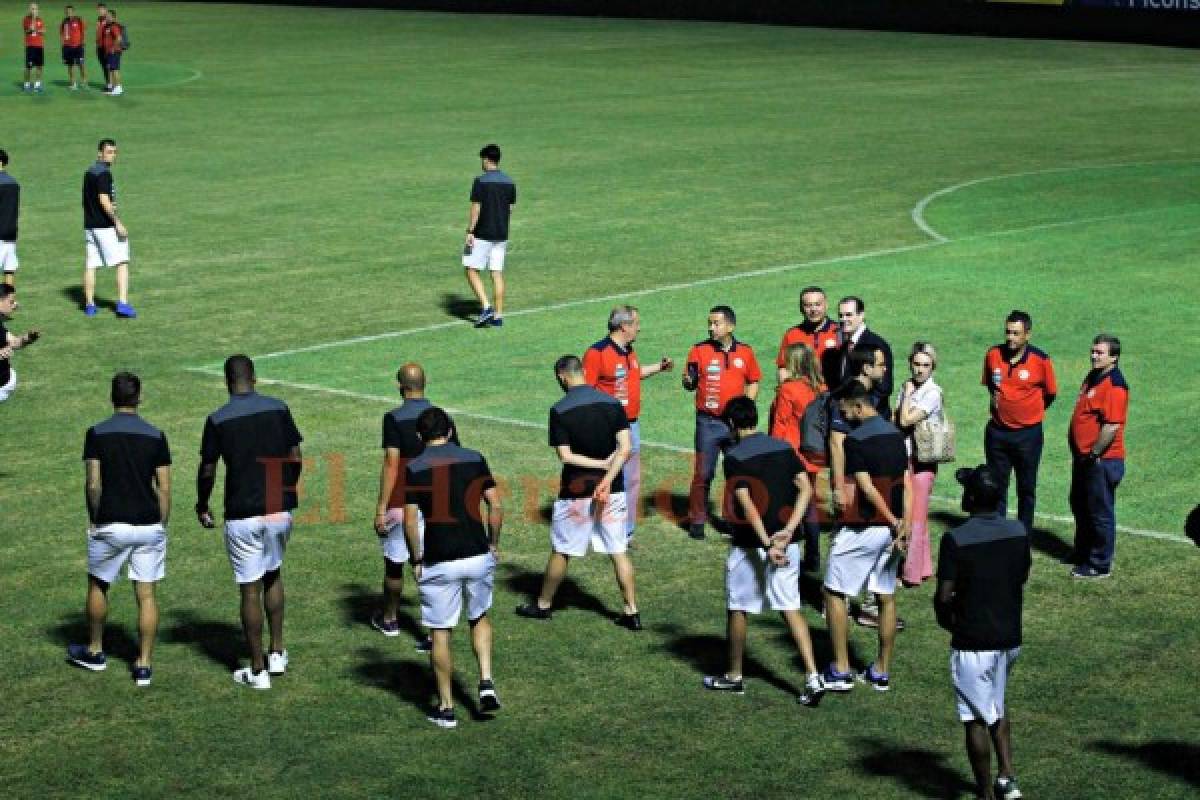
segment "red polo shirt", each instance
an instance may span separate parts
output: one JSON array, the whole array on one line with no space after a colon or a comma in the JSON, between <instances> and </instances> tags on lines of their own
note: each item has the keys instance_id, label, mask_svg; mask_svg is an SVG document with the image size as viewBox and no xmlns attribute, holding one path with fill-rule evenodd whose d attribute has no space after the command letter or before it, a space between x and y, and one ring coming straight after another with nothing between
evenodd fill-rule
<instances>
[{"instance_id":1,"label":"red polo shirt","mask_svg":"<svg viewBox=\"0 0 1200 800\"><path fill-rule=\"evenodd\" d=\"M1069 429L1069 443L1074 453L1080 455L1089 452L1097 442L1103 424L1116 424L1120 426L1112 443L1101 457L1108 459L1125 459L1124 435L1128 404L1128 387L1120 370L1115 367L1106 373L1089 372L1082 385L1073 411Z\"/></svg>"},{"instance_id":2,"label":"red polo shirt","mask_svg":"<svg viewBox=\"0 0 1200 800\"><path fill-rule=\"evenodd\" d=\"M729 400L744 395L747 383L756 383L761 380L761 371L751 346L733 339L729 350L722 350L718 344L710 339L693 346L687 355L687 368L695 367L699 382L695 391L695 406L698 411L714 416L720 416Z\"/></svg>"},{"instance_id":3,"label":"red polo shirt","mask_svg":"<svg viewBox=\"0 0 1200 800\"><path fill-rule=\"evenodd\" d=\"M828 319L810 330L808 321L790 328L785 332L778 351L776 362L776 366L781 368L785 366L786 351L789 346L800 343L804 344L814 351L819 364L825 351L829 349L835 349L839 346L838 335L838 324L832 320Z\"/></svg>"},{"instance_id":4,"label":"red polo shirt","mask_svg":"<svg viewBox=\"0 0 1200 800\"><path fill-rule=\"evenodd\" d=\"M70 17L64 19L60 27L60 32L63 46L70 47L79 47L84 45L84 24L82 19L78 17Z\"/></svg>"},{"instance_id":5,"label":"red polo shirt","mask_svg":"<svg viewBox=\"0 0 1200 800\"><path fill-rule=\"evenodd\" d=\"M35 19L30 15L26 15L23 19L23 29L25 32L24 44L28 47L44 47L44 39L45 23L43 18L39 17Z\"/></svg>"},{"instance_id":6,"label":"red polo shirt","mask_svg":"<svg viewBox=\"0 0 1200 800\"><path fill-rule=\"evenodd\" d=\"M122 52L121 41L123 29L119 23L114 22L103 28L103 45L104 49L107 54L118 54Z\"/></svg>"},{"instance_id":7,"label":"red polo shirt","mask_svg":"<svg viewBox=\"0 0 1200 800\"><path fill-rule=\"evenodd\" d=\"M981 385L987 386L997 398L996 407L992 415L992 421L1003 428L1016 429L1031 427L1042 422L1046 408L1052 403L1057 393L1057 385L1052 362L1044 352L1032 346L1027 346L1025 352L1016 364L1011 364L1005 356L1003 345L998 345L989 349L984 360Z\"/></svg>"},{"instance_id":8,"label":"red polo shirt","mask_svg":"<svg viewBox=\"0 0 1200 800\"><path fill-rule=\"evenodd\" d=\"M778 387L775 400L771 408L770 435L788 442L799 456L807 471L815 474L823 464L823 459L801 452L803 418L808 405L816 398L817 394L806 380L787 380ZM819 391L825 391L823 385Z\"/></svg>"},{"instance_id":9,"label":"red polo shirt","mask_svg":"<svg viewBox=\"0 0 1200 800\"><path fill-rule=\"evenodd\" d=\"M618 400L624 408L628 421L633 422L639 418L641 401L640 390L641 373L639 363L632 345L624 349L609 336L589 347L583 357L584 376L587 383Z\"/></svg>"}]
</instances>

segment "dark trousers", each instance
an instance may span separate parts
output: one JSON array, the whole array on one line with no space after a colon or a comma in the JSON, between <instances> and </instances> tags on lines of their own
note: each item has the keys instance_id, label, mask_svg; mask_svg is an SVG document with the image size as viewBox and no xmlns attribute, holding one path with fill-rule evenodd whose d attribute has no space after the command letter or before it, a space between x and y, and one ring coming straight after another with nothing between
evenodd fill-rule
<instances>
[{"instance_id":1,"label":"dark trousers","mask_svg":"<svg viewBox=\"0 0 1200 800\"><path fill-rule=\"evenodd\" d=\"M985 433L985 451L986 463L1003 479L1005 487L1004 498L998 509L1003 516L1007 509L1007 491L1010 472L1015 473L1017 497L1017 516L1028 532L1032 532L1036 505L1036 492L1037 474L1043 448L1044 437L1042 424L1014 430L1002 428L989 421Z\"/></svg>"},{"instance_id":2,"label":"dark trousers","mask_svg":"<svg viewBox=\"0 0 1200 800\"><path fill-rule=\"evenodd\" d=\"M696 416L694 445L695 455L693 474L689 495L689 516L692 524L704 524L708 518L708 503L711 486L715 473L718 456L734 444L732 433L724 421L710 415L697 412Z\"/></svg>"},{"instance_id":3,"label":"dark trousers","mask_svg":"<svg viewBox=\"0 0 1200 800\"><path fill-rule=\"evenodd\" d=\"M1088 565L1097 570L1107 572L1111 569L1115 551L1116 528L1115 517L1115 492L1124 475L1125 468L1124 459L1103 459L1092 462L1077 459L1073 461L1070 494L1070 504L1075 523L1074 555L1078 563Z\"/></svg>"}]
</instances>

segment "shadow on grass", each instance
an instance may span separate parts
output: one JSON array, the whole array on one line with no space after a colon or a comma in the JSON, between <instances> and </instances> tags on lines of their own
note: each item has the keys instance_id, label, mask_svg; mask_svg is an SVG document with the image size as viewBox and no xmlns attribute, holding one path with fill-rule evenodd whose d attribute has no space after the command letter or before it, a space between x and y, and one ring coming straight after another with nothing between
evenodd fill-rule
<instances>
[{"instance_id":1,"label":"shadow on grass","mask_svg":"<svg viewBox=\"0 0 1200 800\"><path fill-rule=\"evenodd\" d=\"M663 647L671 656L688 665L701 676L724 674L727 668L727 644L724 636L711 634L686 634L677 625L665 624L655 627L655 632L661 634L666 641ZM743 673L746 680L759 680L794 696L803 685L804 673L799 673L794 684L765 666L748 651L743 658Z\"/></svg>"},{"instance_id":2,"label":"shadow on grass","mask_svg":"<svg viewBox=\"0 0 1200 800\"><path fill-rule=\"evenodd\" d=\"M85 297L82 285L71 285L61 289L61 294L78 309L82 310L85 302ZM98 307L106 307L113 304L100 300L98 296L96 301Z\"/></svg>"},{"instance_id":3,"label":"shadow on grass","mask_svg":"<svg viewBox=\"0 0 1200 800\"><path fill-rule=\"evenodd\" d=\"M1159 772L1182 780L1194 787L1200 787L1200 745L1176 740L1154 740L1140 744L1132 744L1109 740L1099 740L1089 743L1089 749L1140 762L1145 766Z\"/></svg>"},{"instance_id":4,"label":"shadow on grass","mask_svg":"<svg viewBox=\"0 0 1200 800\"><path fill-rule=\"evenodd\" d=\"M864 738L857 741L859 768L864 774L881 778L889 778L901 784L912 792L926 798L957 798L974 792L975 786L959 772L945 764L946 756L923 748L913 746L905 747L878 738Z\"/></svg>"},{"instance_id":5,"label":"shadow on grass","mask_svg":"<svg viewBox=\"0 0 1200 800\"><path fill-rule=\"evenodd\" d=\"M352 671L361 684L392 693L424 714L432 707L436 697L436 687L431 668L426 660L419 661L405 660L386 654L377 647L368 647L357 650L357 663ZM466 710L472 719L479 721L488 721L494 719L494 715L485 713L480 710L475 699L464 687L457 675L453 678L452 691L457 706Z\"/></svg>"},{"instance_id":6,"label":"shadow on grass","mask_svg":"<svg viewBox=\"0 0 1200 800\"><path fill-rule=\"evenodd\" d=\"M371 627L371 618L379 612L382 599L380 590L370 588L362 584L348 584L342 584L340 601L345 622L349 625ZM425 633L416 617L404 607L412 604L408 595L401 598L401 606L398 610L397 620L401 629L409 634L415 639L424 639ZM407 580L408 585L416 582Z\"/></svg>"},{"instance_id":7,"label":"shadow on grass","mask_svg":"<svg viewBox=\"0 0 1200 800\"><path fill-rule=\"evenodd\" d=\"M110 621L105 627L103 640L104 650L109 657L114 657L126 663L131 669L138 656L139 650L138 640L130 628L122 624L115 624ZM61 645L64 659L66 658L66 649L68 644L88 644L90 637L87 622L82 613L62 615L59 623L46 629L47 637Z\"/></svg>"},{"instance_id":8,"label":"shadow on grass","mask_svg":"<svg viewBox=\"0 0 1200 800\"><path fill-rule=\"evenodd\" d=\"M616 619L617 613L609 609L597 596L584 589L568 574L561 584L555 597L553 606L555 610L577 609L594 613L608 619ZM512 592L526 598L531 602L535 601L541 590L543 573L523 569L511 564L502 564L501 569L505 571L504 582Z\"/></svg>"},{"instance_id":9,"label":"shadow on grass","mask_svg":"<svg viewBox=\"0 0 1200 800\"><path fill-rule=\"evenodd\" d=\"M442 310L448 315L462 320L473 321L475 317L480 311L479 304L477 299L456 293L443 293L440 303Z\"/></svg>"},{"instance_id":10,"label":"shadow on grass","mask_svg":"<svg viewBox=\"0 0 1200 800\"><path fill-rule=\"evenodd\" d=\"M184 644L191 646L213 662L232 671L239 667L239 656L245 652L244 634L240 626L227 622L204 618L194 612L185 610L171 612L172 624L163 631L162 638L164 642Z\"/></svg>"},{"instance_id":11,"label":"shadow on grass","mask_svg":"<svg viewBox=\"0 0 1200 800\"><path fill-rule=\"evenodd\" d=\"M1074 550L1073 544L1065 541L1056 534L1043 528L1035 527L1030 534L1030 543L1032 548L1056 560L1063 560L1070 556ZM930 512L930 519L935 520L945 526L947 530L957 527L965 523L967 519L965 514L942 511Z\"/></svg>"}]
</instances>

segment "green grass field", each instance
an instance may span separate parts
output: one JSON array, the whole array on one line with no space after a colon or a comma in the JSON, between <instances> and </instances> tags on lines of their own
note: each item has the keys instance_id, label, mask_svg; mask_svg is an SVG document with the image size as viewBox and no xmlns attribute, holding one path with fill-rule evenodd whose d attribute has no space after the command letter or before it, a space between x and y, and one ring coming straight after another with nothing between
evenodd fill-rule
<instances>
[{"instance_id":1,"label":"green grass field","mask_svg":"<svg viewBox=\"0 0 1200 800\"><path fill-rule=\"evenodd\" d=\"M1039 510L1045 513L1026 603L1026 647L1009 692L1018 773L1029 798L1182 798L1196 795L1200 736L1191 684L1200 647L1191 600L1174 596L1200 578L1200 557L1181 534L1200 464L1192 412L1200 204L1200 59L1194 51L1116 45L701 24L148 3L120 6L135 43L126 60L126 97L68 92L52 48L45 96L21 95L18 26L24 4L0 1L0 141L23 188L17 332L39 326L45 339L13 360L22 385L0 409L0 626L5 648L0 715L0 768L7 796L447 796L943 798L971 792L946 666L949 637L934 625L929 585L898 598L910 628L899 637L891 694L857 691L808 711L792 702L803 676L779 620L765 616L751 624L749 688L744 698L704 694L699 679L724 665L723 543L693 543L663 514L644 520L635 557L646 632L635 637L607 621L619 601L606 561L575 561L562 612L547 626L517 619L511 609L538 585L547 550L546 483L558 470L542 425L558 392L549 365L601 337L608 307L625 297L643 309L642 353L680 357L703 336L707 308L723 301L739 311L739 334L769 362L806 283L866 297L869 323L903 353L915 338L934 341L964 465L981 460L986 404L978 367L1010 307L1033 313L1036 342L1055 358L1063 394L1049 414ZM464 443L482 450L511 488L494 612L501 715L444 733L424 721L429 666L406 639L385 639L367 627L382 571L372 523L381 414L397 402L391 375L409 358L427 366L431 398L454 409ZM265 694L239 690L228 676L242 649L234 588L219 533L200 529L190 512L202 421L226 396L212 369L233 351L257 356L264 390L287 400L307 441L306 502L287 559L289 674ZM81 454L84 429L108 414L108 379L116 369L134 369L144 378L144 415L168 432L175 457L175 504L153 688L136 691L124 670L137 634L127 582L113 587L108 672L88 675L63 664L64 644L81 636L85 565ZM1093 334L1120 334L1133 398L1116 576L1098 586L1072 583L1057 560L1069 541L1065 428ZM458 257L476 151L496 140L520 189L510 256L510 317L503 330L473 331ZM118 195L134 248L134 323L80 314L80 178L103 135L119 140ZM686 492L691 401L670 375L645 384L644 491ZM934 535L957 523L954 481L942 472ZM455 638L461 684L470 695L476 679L464 629ZM809 611L819 661L829 659L824 622ZM854 632L858 660L874 655L873 634ZM100 300L114 300L111 275L101 274ZM419 616L410 580L405 620Z\"/></svg>"}]
</instances>

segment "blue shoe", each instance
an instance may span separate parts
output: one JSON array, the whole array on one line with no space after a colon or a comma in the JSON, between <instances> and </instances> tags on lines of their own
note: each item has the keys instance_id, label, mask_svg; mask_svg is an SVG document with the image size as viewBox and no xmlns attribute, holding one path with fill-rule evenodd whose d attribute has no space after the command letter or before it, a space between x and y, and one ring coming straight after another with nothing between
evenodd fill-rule
<instances>
[{"instance_id":1,"label":"blue shoe","mask_svg":"<svg viewBox=\"0 0 1200 800\"><path fill-rule=\"evenodd\" d=\"M83 309L86 316L93 317L97 315L98 311L96 304L86 304Z\"/></svg>"},{"instance_id":2,"label":"blue shoe","mask_svg":"<svg viewBox=\"0 0 1200 800\"><path fill-rule=\"evenodd\" d=\"M89 652L86 645L80 644L69 644L67 650L67 660L71 663L91 671L104 671L107 665L106 658L104 652Z\"/></svg>"},{"instance_id":3,"label":"blue shoe","mask_svg":"<svg viewBox=\"0 0 1200 800\"><path fill-rule=\"evenodd\" d=\"M503 318L499 317L493 317L489 323L492 327L502 327L504 323L503 322Z\"/></svg>"},{"instance_id":4,"label":"blue shoe","mask_svg":"<svg viewBox=\"0 0 1200 800\"><path fill-rule=\"evenodd\" d=\"M475 328L481 328L489 326L494 318L494 310L489 306L483 309L480 314L475 323Z\"/></svg>"},{"instance_id":5,"label":"blue shoe","mask_svg":"<svg viewBox=\"0 0 1200 800\"><path fill-rule=\"evenodd\" d=\"M118 302L116 306L116 313L118 317L130 319L136 318L137 314L134 308L130 304Z\"/></svg>"},{"instance_id":6,"label":"blue shoe","mask_svg":"<svg viewBox=\"0 0 1200 800\"><path fill-rule=\"evenodd\" d=\"M841 673L836 670L832 663L826 669L822 676L822 680L824 687L827 691L838 692L848 692L852 691L855 685L855 675L851 672Z\"/></svg>"},{"instance_id":7,"label":"blue shoe","mask_svg":"<svg viewBox=\"0 0 1200 800\"><path fill-rule=\"evenodd\" d=\"M860 681L871 685L876 691L883 692L889 691L890 685L890 679L888 673L877 673L874 669L873 663L857 677Z\"/></svg>"},{"instance_id":8,"label":"blue shoe","mask_svg":"<svg viewBox=\"0 0 1200 800\"><path fill-rule=\"evenodd\" d=\"M1108 578L1111 574L1111 570L1101 570L1086 564L1074 568L1071 572L1071 577L1075 579L1092 580Z\"/></svg>"},{"instance_id":9,"label":"blue shoe","mask_svg":"<svg viewBox=\"0 0 1200 800\"><path fill-rule=\"evenodd\" d=\"M152 677L152 669L149 667L133 667L132 675L135 685L141 687L150 685Z\"/></svg>"}]
</instances>

